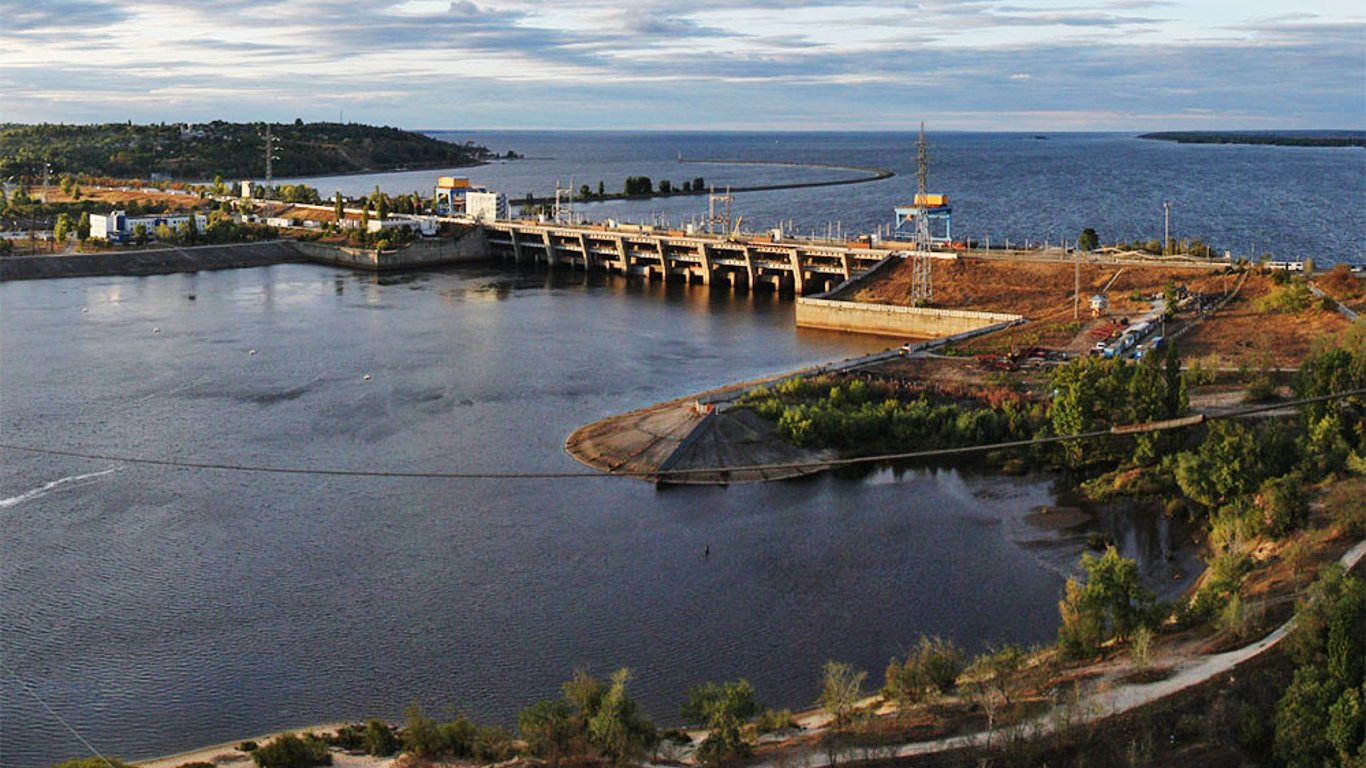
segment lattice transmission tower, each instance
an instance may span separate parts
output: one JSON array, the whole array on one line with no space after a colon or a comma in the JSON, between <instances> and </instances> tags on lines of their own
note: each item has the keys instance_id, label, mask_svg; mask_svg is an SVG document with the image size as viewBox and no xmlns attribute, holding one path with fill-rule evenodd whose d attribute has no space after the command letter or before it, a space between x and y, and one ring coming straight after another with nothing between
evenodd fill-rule
<instances>
[{"instance_id":1,"label":"lattice transmission tower","mask_svg":"<svg viewBox=\"0 0 1366 768\"><path fill-rule=\"evenodd\" d=\"M915 219L916 229L912 268L911 300L914 305L928 304L933 300L931 254L932 244L928 211L929 196L927 191L928 169L928 149L923 121L920 128L917 152L917 193L915 199Z\"/></svg>"}]
</instances>

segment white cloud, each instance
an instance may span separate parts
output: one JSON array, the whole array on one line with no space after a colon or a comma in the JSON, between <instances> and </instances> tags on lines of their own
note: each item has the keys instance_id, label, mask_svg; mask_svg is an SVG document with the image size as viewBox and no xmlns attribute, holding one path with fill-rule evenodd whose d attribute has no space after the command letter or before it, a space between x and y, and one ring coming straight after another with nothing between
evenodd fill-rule
<instances>
[{"instance_id":1,"label":"white cloud","mask_svg":"<svg viewBox=\"0 0 1366 768\"><path fill-rule=\"evenodd\" d=\"M357 5L318 0L207 0L203 2L66 0L38 3L0 0L0 85L6 89L5 119L20 121L327 118L344 102L349 115L373 106L372 121L428 128L445 124L557 126L592 119L595 127L674 127L683 118L704 127L844 127L849 113L877 127L902 127L926 117L973 127L973 115L1015 116L1024 128L1055 114L1060 127L1077 126L1077 103L1093 107L1097 126L1116 127L1117 116L1133 115L1133 128L1150 127L1155 119L1227 119L1250 125L1273 119L1313 127L1360 127L1360 94L1366 90L1366 22L1354 5L1333 0L1317 3L1313 13L1284 17L1284 6L1272 0L1211 0L1197 4L1144 0L920 0L835 0L817 5L789 0L639 0L625 13L617 0L377 0Z\"/></svg>"}]
</instances>

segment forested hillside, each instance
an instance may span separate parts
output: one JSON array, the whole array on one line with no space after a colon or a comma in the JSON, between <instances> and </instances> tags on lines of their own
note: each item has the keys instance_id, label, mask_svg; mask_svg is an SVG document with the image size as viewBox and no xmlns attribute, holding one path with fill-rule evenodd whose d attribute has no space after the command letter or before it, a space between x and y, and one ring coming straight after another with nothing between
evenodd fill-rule
<instances>
[{"instance_id":1,"label":"forested hillside","mask_svg":"<svg viewBox=\"0 0 1366 768\"><path fill-rule=\"evenodd\" d=\"M0 177L40 175L44 161L50 164L52 174L64 174L147 179L156 174L176 179L241 178L263 177L265 170L266 123L214 123L141 125L126 123L90 125L43 124L39 125L0 124ZM392 127L298 121L268 126L276 148L273 172L278 177L322 175L407 168L453 167L476 164L493 156L486 148L469 143L457 144Z\"/></svg>"}]
</instances>

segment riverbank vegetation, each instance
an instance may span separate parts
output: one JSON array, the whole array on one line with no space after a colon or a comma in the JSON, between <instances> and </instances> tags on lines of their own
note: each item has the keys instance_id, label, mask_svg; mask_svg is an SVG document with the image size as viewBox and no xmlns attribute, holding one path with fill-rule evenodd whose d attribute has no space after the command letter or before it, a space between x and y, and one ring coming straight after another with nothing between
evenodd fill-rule
<instances>
[{"instance_id":1,"label":"riverbank vegetation","mask_svg":"<svg viewBox=\"0 0 1366 768\"><path fill-rule=\"evenodd\" d=\"M496 157L487 148L469 143L455 143L396 128L347 123L307 123L297 119L291 123L233 123L220 121L198 124L150 124L115 123L82 125L0 125L0 176L14 176L35 180L43 176L45 163L53 174L63 174L152 179L164 178L207 179L219 174L231 178L255 178L265 174L267 130L276 148L272 171L279 176L329 175L413 168L443 168L473 165Z\"/></svg>"}]
</instances>

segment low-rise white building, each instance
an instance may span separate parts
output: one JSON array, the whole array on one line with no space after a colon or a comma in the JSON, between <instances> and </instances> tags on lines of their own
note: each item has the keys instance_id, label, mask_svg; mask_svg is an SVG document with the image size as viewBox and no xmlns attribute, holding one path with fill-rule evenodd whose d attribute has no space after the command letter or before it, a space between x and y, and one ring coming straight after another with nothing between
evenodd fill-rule
<instances>
[{"instance_id":1,"label":"low-rise white building","mask_svg":"<svg viewBox=\"0 0 1366 768\"><path fill-rule=\"evenodd\" d=\"M191 214L160 214L131 217L124 211L112 211L108 214L91 214L90 219L90 237L98 239L104 239L111 243L127 243L132 239L140 225L144 227L148 241L155 241L157 228L164 225L174 231L189 221ZM207 224L207 217L202 214L193 214L197 228L202 232Z\"/></svg>"},{"instance_id":2,"label":"low-rise white building","mask_svg":"<svg viewBox=\"0 0 1366 768\"><path fill-rule=\"evenodd\" d=\"M509 205L506 194L483 190L471 190L465 194L466 215L477 221L483 221L506 220L510 218L509 211Z\"/></svg>"}]
</instances>

